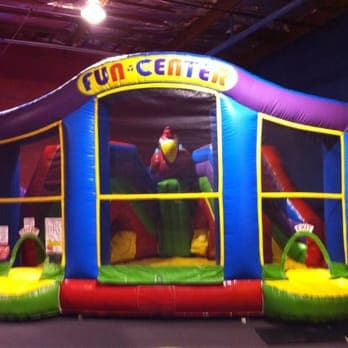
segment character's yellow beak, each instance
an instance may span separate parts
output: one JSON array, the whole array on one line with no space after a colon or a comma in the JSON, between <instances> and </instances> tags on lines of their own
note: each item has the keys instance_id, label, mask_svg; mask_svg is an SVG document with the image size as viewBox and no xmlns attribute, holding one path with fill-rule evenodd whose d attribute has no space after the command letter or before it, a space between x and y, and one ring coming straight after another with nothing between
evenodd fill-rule
<instances>
[{"instance_id":1,"label":"character's yellow beak","mask_svg":"<svg viewBox=\"0 0 348 348\"><path fill-rule=\"evenodd\" d=\"M161 141L160 143L160 147L163 154L168 163L172 163L174 162L177 156L178 152L178 145L176 140L174 139L166 139L165 141Z\"/></svg>"}]
</instances>

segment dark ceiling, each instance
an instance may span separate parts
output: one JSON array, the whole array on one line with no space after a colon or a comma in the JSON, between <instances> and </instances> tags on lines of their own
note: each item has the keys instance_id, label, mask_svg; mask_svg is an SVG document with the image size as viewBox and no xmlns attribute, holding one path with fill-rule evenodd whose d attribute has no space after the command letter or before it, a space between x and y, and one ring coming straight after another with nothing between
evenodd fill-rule
<instances>
[{"instance_id":1,"label":"dark ceiling","mask_svg":"<svg viewBox=\"0 0 348 348\"><path fill-rule=\"evenodd\" d=\"M107 18L103 23L97 26L89 25L80 18L80 10L86 1L82 0L53 1L45 0L18 1L14 0L0 0L0 43L6 44L27 45L35 47L52 47L105 56L154 51L184 51L214 55L246 68L254 66L258 62L305 35L327 25L338 16L348 13L348 0L207 0L104 0Z\"/></svg>"}]
</instances>

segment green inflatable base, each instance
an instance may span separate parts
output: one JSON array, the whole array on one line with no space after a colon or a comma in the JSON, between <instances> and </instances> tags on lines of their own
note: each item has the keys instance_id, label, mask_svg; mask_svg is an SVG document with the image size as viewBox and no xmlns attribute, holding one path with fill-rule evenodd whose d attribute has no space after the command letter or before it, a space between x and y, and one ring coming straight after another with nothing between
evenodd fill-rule
<instances>
[{"instance_id":1,"label":"green inflatable base","mask_svg":"<svg viewBox=\"0 0 348 348\"><path fill-rule=\"evenodd\" d=\"M142 284L220 284L224 281L223 274L223 267L219 266L149 266L131 265L133 266L121 265L115 266L109 265L105 265L99 268L98 282L106 284L129 284L133 285Z\"/></svg>"},{"instance_id":2,"label":"green inflatable base","mask_svg":"<svg viewBox=\"0 0 348 348\"><path fill-rule=\"evenodd\" d=\"M315 323L332 322L344 320L348 320L348 297L344 296L330 297L319 297L311 295L299 295L280 290L267 284L267 282L263 282L262 289L263 287L264 315L267 317L275 319L280 319L286 321L311 322Z\"/></svg>"},{"instance_id":3,"label":"green inflatable base","mask_svg":"<svg viewBox=\"0 0 348 348\"><path fill-rule=\"evenodd\" d=\"M0 320L25 320L46 318L58 315L60 313L59 306L59 290L60 284L57 280L53 285L43 287L23 295L4 296L0 294Z\"/></svg>"}]
</instances>

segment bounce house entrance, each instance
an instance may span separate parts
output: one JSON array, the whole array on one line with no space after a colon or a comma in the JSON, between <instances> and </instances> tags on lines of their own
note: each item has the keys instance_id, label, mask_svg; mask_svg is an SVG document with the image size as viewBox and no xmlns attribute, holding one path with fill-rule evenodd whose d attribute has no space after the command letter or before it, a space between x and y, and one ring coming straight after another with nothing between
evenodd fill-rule
<instances>
[{"instance_id":1,"label":"bounce house entrance","mask_svg":"<svg viewBox=\"0 0 348 348\"><path fill-rule=\"evenodd\" d=\"M216 97L212 94L185 89L167 88L148 88L109 95L99 100L99 128L101 247L102 266L99 273L99 281L118 283L125 283L221 282L223 277L222 268L220 264L219 235L219 185L218 178Z\"/></svg>"},{"instance_id":2,"label":"bounce house entrance","mask_svg":"<svg viewBox=\"0 0 348 348\"><path fill-rule=\"evenodd\" d=\"M264 231L264 257L265 263L277 262L286 242L294 232L294 225L306 222L313 225L313 231L325 244L334 261L344 262L342 204L343 188L341 174L341 138L333 132L330 134L318 131L313 128L301 129L286 127L264 119L261 151L262 163L262 211ZM323 262L322 254L313 243L306 244L302 238L293 244L289 254L292 260L301 263L305 262L309 266L322 266Z\"/></svg>"}]
</instances>

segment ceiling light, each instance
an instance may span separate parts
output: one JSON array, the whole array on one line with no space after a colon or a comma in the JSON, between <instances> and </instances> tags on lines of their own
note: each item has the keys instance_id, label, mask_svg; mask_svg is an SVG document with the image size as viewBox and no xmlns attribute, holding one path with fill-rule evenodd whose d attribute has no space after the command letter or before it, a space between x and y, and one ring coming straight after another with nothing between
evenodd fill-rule
<instances>
[{"instance_id":1,"label":"ceiling light","mask_svg":"<svg viewBox=\"0 0 348 348\"><path fill-rule=\"evenodd\" d=\"M102 22L106 17L106 13L102 5L101 1L97 0L87 0L86 6L85 7L81 9L81 16L88 22L92 24L98 24Z\"/></svg>"}]
</instances>

